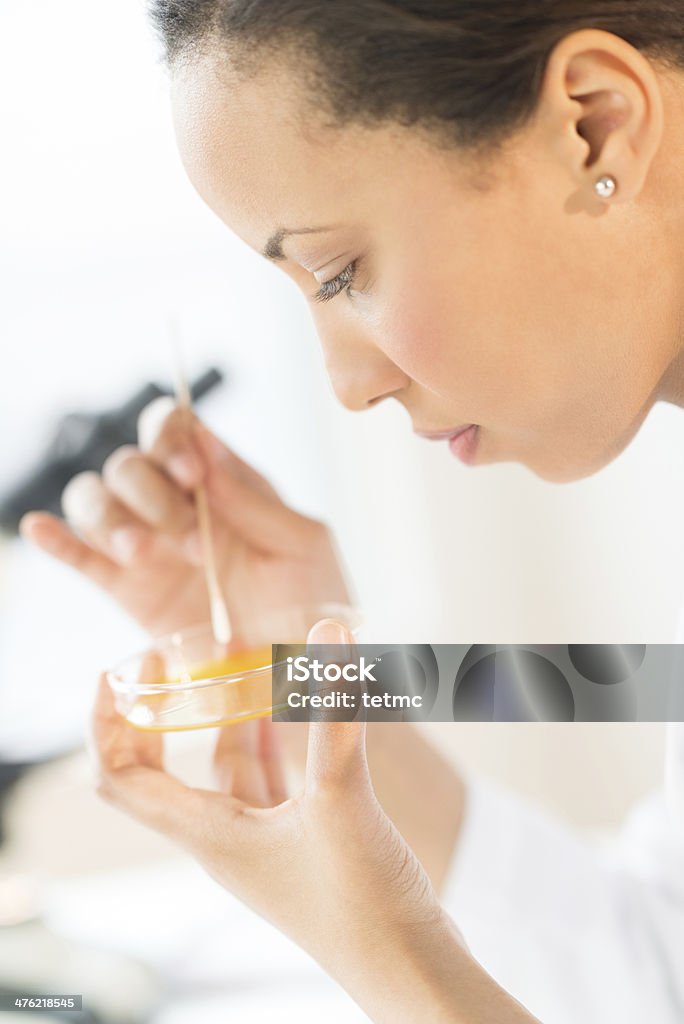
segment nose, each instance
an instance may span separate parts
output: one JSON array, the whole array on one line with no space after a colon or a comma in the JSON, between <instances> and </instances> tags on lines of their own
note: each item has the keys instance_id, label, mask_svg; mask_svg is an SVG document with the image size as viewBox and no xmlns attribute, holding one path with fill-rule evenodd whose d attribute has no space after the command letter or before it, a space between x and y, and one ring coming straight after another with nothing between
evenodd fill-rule
<instances>
[{"instance_id":1,"label":"nose","mask_svg":"<svg viewBox=\"0 0 684 1024\"><path fill-rule=\"evenodd\" d=\"M349 336L333 343L329 336L322 342L327 373L336 396L342 405L352 411L362 411L376 404L383 399L406 389L410 383L410 378L381 350L369 341Z\"/></svg>"}]
</instances>

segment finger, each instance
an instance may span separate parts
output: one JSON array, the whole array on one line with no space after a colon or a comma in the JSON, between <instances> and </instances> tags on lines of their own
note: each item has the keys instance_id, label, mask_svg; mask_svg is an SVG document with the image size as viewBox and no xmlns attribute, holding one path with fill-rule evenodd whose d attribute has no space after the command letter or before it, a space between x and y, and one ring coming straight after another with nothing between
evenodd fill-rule
<instances>
[{"instance_id":1,"label":"finger","mask_svg":"<svg viewBox=\"0 0 684 1024\"><path fill-rule=\"evenodd\" d=\"M43 512L29 512L22 519L19 525L19 529L22 536L48 554L81 573L103 588L110 588L115 584L121 570L117 564L76 537L65 521L49 513Z\"/></svg>"},{"instance_id":2,"label":"finger","mask_svg":"<svg viewBox=\"0 0 684 1024\"><path fill-rule=\"evenodd\" d=\"M234 768L236 759L243 757L253 757L256 751L254 728L254 723L250 721L222 727L219 732L214 752L213 765L216 778L221 789L226 792L233 792L234 776Z\"/></svg>"},{"instance_id":3,"label":"finger","mask_svg":"<svg viewBox=\"0 0 684 1024\"><path fill-rule=\"evenodd\" d=\"M365 745L365 720L349 722L310 721L307 757L306 788L345 788L350 784L369 779ZM344 662L350 659L355 639L346 627L332 619L325 619L316 624L309 632L307 639L307 648L316 644L316 655L321 658L320 645L334 645L327 656L332 662Z\"/></svg>"},{"instance_id":4,"label":"finger","mask_svg":"<svg viewBox=\"0 0 684 1024\"><path fill-rule=\"evenodd\" d=\"M235 798L253 806L270 806L270 792L264 773L260 758L259 739L259 722L255 720L226 726L221 729L214 754L214 769L221 789Z\"/></svg>"},{"instance_id":5,"label":"finger","mask_svg":"<svg viewBox=\"0 0 684 1024\"><path fill-rule=\"evenodd\" d=\"M288 762L294 763L299 770L305 767L308 737L308 723L303 721L281 722L273 722L273 730L279 749L283 751L284 759Z\"/></svg>"},{"instance_id":6,"label":"finger","mask_svg":"<svg viewBox=\"0 0 684 1024\"><path fill-rule=\"evenodd\" d=\"M103 467L102 476L105 485L126 509L150 527L175 534L182 534L194 527L196 518L193 501L175 483L135 446L123 446L110 455Z\"/></svg>"},{"instance_id":7,"label":"finger","mask_svg":"<svg viewBox=\"0 0 684 1024\"><path fill-rule=\"evenodd\" d=\"M270 719L262 718L257 720L224 727L219 734L214 757L214 767L218 783L223 791L252 806L273 806L288 799L280 747Z\"/></svg>"},{"instance_id":8,"label":"finger","mask_svg":"<svg viewBox=\"0 0 684 1024\"><path fill-rule=\"evenodd\" d=\"M279 500L277 493L271 484L260 473L241 458L205 426L200 419L195 418L193 425L193 430L200 452L204 457L208 467L216 466L226 470L232 476L261 493Z\"/></svg>"},{"instance_id":9,"label":"finger","mask_svg":"<svg viewBox=\"0 0 684 1024\"><path fill-rule=\"evenodd\" d=\"M163 733L157 731L134 729L129 733L133 746L132 753L137 762L159 770L163 769L164 748L163 739ZM166 667L164 659L158 651L150 651L143 656L138 676L139 684L153 684L158 683L166 678Z\"/></svg>"},{"instance_id":10,"label":"finger","mask_svg":"<svg viewBox=\"0 0 684 1024\"><path fill-rule=\"evenodd\" d=\"M288 797L284 768L282 749L279 736L273 722L270 718L263 718L258 720L259 728L259 754L266 782L270 795L270 805L274 806L285 801Z\"/></svg>"},{"instance_id":11,"label":"finger","mask_svg":"<svg viewBox=\"0 0 684 1024\"><path fill-rule=\"evenodd\" d=\"M83 472L74 477L67 485L62 496L62 504L66 518L72 530L78 533L92 547L122 565L128 565L136 558L149 553L153 543L153 535L145 525L123 506L121 502L111 494L98 474L93 472Z\"/></svg>"},{"instance_id":12,"label":"finger","mask_svg":"<svg viewBox=\"0 0 684 1024\"><path fill-rule=\"evenodd\" d=\"M98 792L105 798L143 823L178 840L191 845L202 816L202 792L191 789L157 767L153 767L141 760L138 732L116 712L112 692L104 676L100 680L93 718L93 745L99 776Z\"/></svg>"},{"instance_id":13,"label":"finger","mask_svg":"<svg viewBox=\"0 0 684 1024\"><path fill-rule=\"evenodd\" d=\"M161 734L135 729L116 710L116 698L104 675L100 681L93 717L93 736L98 764L102 771L107 773L119 771L132 766L142 765L155 768L163 768L163 740ZM141 673L140 679L144 682L145 674Z\"/></svg>"},{"instance_id":14,"label":"finger","mask_svg":"<svg viewBox=\"0 0 684 1024\"><path fill-rule=\"evenodd\" d=\"M207 478L207 493L210 504L220 518L241 537L255 547L267 553L287 553L292 556L304 552L308 553L318 541L321 524L298 513L286 506L276 495L257 490L236 477L210 469Z\"/></svg>"},{"instance_id":15,"label":"finger","mask_svg":"<svg viewBox=\"0 0 684 1024\"><path fill-rule=\"evenodd\" d=\"M190 490L198 486L205 476L205 467L192 432L193 414L189 409L180 406L171 397L163 396L150 403L141 413L138 423L138 437L140 449L184 489Z\"/></svg>"},{"instance_id":16,"label":"finger","mask_svg":"<svg viewBox=\"0 0 684 1024\"><path fill-rule=\"evenodd\" d=\"M215 467L227 472L245 484L264 494L277 498L275 490L267 480L226 445L197 418L192 411L180 406L171 397L158 398L144 409L139 419L138 432L140 448L154 459L163 470L187 489L197 486L201 482L208 467Z\"/></svg>"},{"instance_id":17,"label":"finger","mask_svg":"<svg viewBox=\"0 0 684 1024\"><path fill-rule=\"evenodd\" d=\"M205 481L211 504L224 523L253 545L268 553L287 551L293 553L309 550L322 528L319 524L284 505L273 488L252 468L211 434L188 409L177 407L170 398L159 398L144 409L139 422L139 446L159 467L184 488L191 489Z\"/></svg>"}]
</instances>

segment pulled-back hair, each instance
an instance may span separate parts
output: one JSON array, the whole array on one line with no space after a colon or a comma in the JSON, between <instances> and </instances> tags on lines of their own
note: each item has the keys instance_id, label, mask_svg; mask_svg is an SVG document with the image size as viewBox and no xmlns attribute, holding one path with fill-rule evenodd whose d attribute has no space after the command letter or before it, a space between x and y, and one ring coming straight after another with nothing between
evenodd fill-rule
<instances>
[{"instance_id":1,"label":"pulled-back hair","mask_svg":"<svg viewBox=\"0 0 684 1024\"><path fill-rule=\"evenodd\" d=\"M434 129L452 141L465 146L493 142L522 125L533 111L547 58L556 43L569 32L584 28L602 29L619 36L664 65L684 68L684 0L152 0L149 6L170 63L198 52L208 44L221 47L244 63L289 48L314 75L319 93L335 123L379 123L387 120Z\"/></svg>"}]
</instances>

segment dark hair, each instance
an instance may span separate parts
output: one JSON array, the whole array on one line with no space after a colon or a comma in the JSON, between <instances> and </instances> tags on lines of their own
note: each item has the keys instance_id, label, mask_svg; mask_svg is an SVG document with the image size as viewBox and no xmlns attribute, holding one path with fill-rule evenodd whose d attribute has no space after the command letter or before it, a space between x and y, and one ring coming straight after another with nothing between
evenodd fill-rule
<instances>
[{"instance_id":1,"label":"dark hair","mask_svg":"<svg viewBox=\"0 0 684 1024\"><path fill-rule=\"evenodd\" d=\"M436 130L450 141L466 146L494 142L523 124L533 111L546 61L555 44L567 33L589 27L613 32L667 66L684 66L684 0L151 0L150 9L170 63L199 51L209 43L225 47L228 54L250 68L249 57L258 59L289 46L303 61L299 67L312 71L320 94L335 123L392 121Z\"/></svg>"}]
</instances>

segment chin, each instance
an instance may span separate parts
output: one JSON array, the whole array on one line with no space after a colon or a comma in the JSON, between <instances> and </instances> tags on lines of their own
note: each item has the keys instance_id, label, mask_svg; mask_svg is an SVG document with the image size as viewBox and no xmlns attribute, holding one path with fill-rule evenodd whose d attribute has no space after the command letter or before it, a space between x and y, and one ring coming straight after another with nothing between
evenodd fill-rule
<instances>
[{"instance_id":1,"label":"chin","mask_svg":"<svg viewBox=\"0 0 684 1024\"><path fill-rule=\"evenodd\" d=\"M567 459L562 460L557 457L547 461L539 460L521 460L522 464L543 481L557 484L572 483L591 477L609 465L621 453L622 449L600 454L591 459L578 457L568 453Z\"/></svg>"},{"instance_id":2,"label":"chin","mask_svg":"<svg viewBox=\"0 0 684 1024\"><path fill-rule=\"evenodd\" d=\"M548 441L539 434L539 444L524 449L517 445L514 449L504 440L501 444L501 458L495 449L481 454L477 461L478 465L505 463L520 465L544 482L560 484L577 482L595 475L616 460L629 446L645 419L645 414L608 440L604 436L602 448L596 447L596 436L592 447L590 438L571 447L567 445L567 437Z\"/></svg>"}]
</instances>

